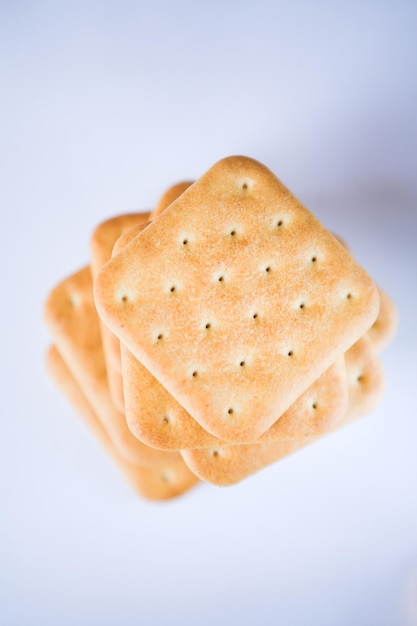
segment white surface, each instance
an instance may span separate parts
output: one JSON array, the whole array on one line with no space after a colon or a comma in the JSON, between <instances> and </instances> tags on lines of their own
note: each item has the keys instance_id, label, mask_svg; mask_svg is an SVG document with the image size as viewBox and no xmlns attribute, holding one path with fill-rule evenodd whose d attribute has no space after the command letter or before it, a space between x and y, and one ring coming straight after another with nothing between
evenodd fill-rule
<instances>
[{"instance_id":1,"label":"white surface","mask_svg":"<svg viewBox=\"0 0 417 626\"><path fill-rule=\"evenodd\" d=\"M7 625L170 625L218 624L312 626L401 626L411 624L411 588L417 571L416 430L416 226L416 4L410 1L276 2L250 2L44 2L0 3L1 133L2 359L0 471L2 481L0 623ZM88 237L98 221L122 211L153 206L165 187L181 179L199 176L220 157L239 152L263 161L330 227L349 241L357 258L398 303L401 321L399 336L383 355L388 388L380 408L359 422L230 489L203 486L168 504L155 504L136 498L44 374L43 357L50 340L42 322L42 303L53 285L88 261Z\"/></svg>"}]
</instances>

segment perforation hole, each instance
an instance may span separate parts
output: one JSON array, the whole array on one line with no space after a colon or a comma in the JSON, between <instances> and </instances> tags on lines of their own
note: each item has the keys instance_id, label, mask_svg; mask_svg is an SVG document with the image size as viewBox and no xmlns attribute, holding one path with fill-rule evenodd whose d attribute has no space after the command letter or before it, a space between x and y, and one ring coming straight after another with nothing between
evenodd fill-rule
<instances>
[{"instance_id":1,"label":"perforation hole","mask_svg":"<svg viewBox=\"0 0 417 626\"><path fill-rule=\"evenodd\" d=\"M234 409L231 407L230 407L227 412L228 412L229 415L232 415L234 413Z\"/></svg>"},{"instance_id":2,"label":"perforation hole","mask_svg":"<svg viewBox=\"0 0 417 626\"><path fill-rule=\"evenodd\" d=\"M350 292L346 294L346 299L350 300L351 298L352 300L352 295Z\"/></svg>"},{"instance_id":3,"label":"perforation hole","mask_svg":"<svg viewBox=\"0 0 417 626\"><path fill-rule=\"evenodd\" d=\"M176 291L176 287L175 286L171 286L170 291L172 293L174 293Z\"/></svg>"},{"instance_id":4,"label":"perforation hole","mask_svg":"<svg viewBox=\"0 0 417 626\"><path fill-rule=\"evenodd\" d=\"M317 403L315 402L313 402L312 406L312 410L313 408L314 410L317 409Z\"/></svg>"},{"instance_id":5,"label":"perforation hole","mask_svg":"<svg viewBox=\"0 0 417 626\"><path fill-rule=\"evenodd\" d=\"M252 179L248 178L244 179L241 179L237 181L238 189L242 192L247 192L251 190L253 186L254 182Z\"/></svg>"},{"instance_id":6,"label":"perforation hole","mask_svg":"<svg viewBox=\"0 0 417 626\"><path fill-rule=\"evenodd\" d=\"M223 282L224 281L224 277L223 276L219 276L218 281L219 282Z\"/></svg>"},{"instance_id":7,"label":"perforation hole","mask_svg":"<svg viewBox=\"0 0 417 626\"><path fill-rule=\"evenodd\" d=\"M183 239L182 243L185 247L188 243L188 240L187 239Z\"/></svg>"},{"instance_id":8,"label":"perforation hole","mask_svg":"<svg viewBox=\"0 0 417 626\"><path fill-rule=\"evenodd\" d=\"M244 367L245 365L245 361L241 360L243 361L240 361L239 365L241 366L239 367Z\"/></svg>"},{"instance_id":9,"label":"perforation hole","mask_svg":"<svg viewBox=\"0 0 417 626\"><path fill-rule=\"evenodd\" d=\"M317 258L318 257L314 256L311 258L311 262L313 263L316 263L317 262Z\"/></svg>"},{"instance_id":10,"label":"perforation hole","mask_svg":"<svg viewBox=\"0 0 417 626\"><path fill-rule=\"evenodd\" d=\"M216 458L220 455L219 454L218 450L213 450L212 452L212 456L215 458Z\"/></svg>"},{"instance_id":11,"label":"perforation hole","mask_svg":"<svg viewBox=\"0 0 417 626\"><path fill-rule=\"evenodd\" d=\"M192 377L195 378L198 376L198 373L195 369L192 373Z\"/></svg>"},{"instance_id":12,"label":"perforation hole","mask_svg":"<svg viewBox=\"0 0 417 626\"><path fill-rule=\"evenodd\" d=\"M293 350L289 350L287 354L289 357L293 356L294 352L293 354Z\"/></svg>"},{"instance_id":13,"label":"perforation hole","mask_svg":"<svg viewBox=\"0 0 417 626\"><path fill-rule=\"evenodd\" d=\"M164 416L163 420L162 421L164 425L167 425L170 421L168 416Z\"/></svg>"},{"instance_id":14,"label":"perforation hole","mask_svg":"<svg viewBox=\"0 0 417 626\"><path fill-rule=\"evenodd\" d=\"M271 268L272 267L268 266L265 268L265 272L267 273L270 273L271 272Z\"/></svg>"},{"instance_id":15,"label":"perforation hole","mask_svg":"<svg viewBox=\"0 0 417 626\"><path fill-rule=\"evenodd\" d=\"M125 303L128 301L128 297L125 295L124 294L121 298L121 300L124 304Z\"/></svg>"},{"instance_id":16,"label":"perforation hole","mask_svg":"<svg viewBox=\"0 0 417 626\"><path fill-rule=\"evenodd\" d=\"M161 333L159 333L157 337L158 341L161 341L163 338L163 334Z\"/></svg>"},{"instance_id":17,"label":"perforation hole","mask_svg":"<svg viewBox=\"0 0 417 626\"><path fill-rule=\"evenodd\" d=\"M357 379L356 379L358 383L364 382L363 381L363 375L361 374L357 376Z\"/></svg>"},{"instance_id":18,"label":"perforation hole","mask_svg":"<svg viewBox=\"0 0 417 626\"><path fill-rule=\"evenodd\" d=\"M235 231L234 229L230 231L230 234L233 238L236 234L236 229Z\"/></svg>"},{"instance_id":19,"label":"perforation hole","mask_svg":"<svg viewBox=\"0 0 417 626\"><path fill-rule=\"evenodd\" d=\"M305 308L305 304L304 303L300 303L299 307L300 309L304 309Z\"/></svg>"},{"instance_id":20,"label":"perforation hole","mask_svg":"<svg viewBox=\"0 0 417 626\"><path fill-rule=\"evenodd\" d=\"M283 220L281 219L277 222L276 226L277 224L277 227L281 227L283 224Z\"/></svg>"},{"instance_id":21,"label":"perforation hole","mask_svg":"<svg viewBox=\"0 0 417 626\"><path fill-rule=\"evenodd\" d=\"M206 323L205 326L206 329L210 329L211 327L211 323Z\"/></svg>"},{"instance_id":22,"label":"perforation hole","mask_svg":"<svg viewBox=\"0 0 417 626\"><path fill-rule=\"evenodd\" d=\"M257 319L258 317L258 313L255 312L252 316L253 319Z\"/></svg>"}]
</instances>

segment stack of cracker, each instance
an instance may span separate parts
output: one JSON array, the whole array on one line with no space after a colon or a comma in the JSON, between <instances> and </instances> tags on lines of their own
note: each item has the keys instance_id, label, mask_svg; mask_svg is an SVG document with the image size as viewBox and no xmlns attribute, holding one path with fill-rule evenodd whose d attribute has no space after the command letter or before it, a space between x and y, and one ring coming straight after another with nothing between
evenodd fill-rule
<instances>
[{"instance_id":1,"label":"stack of cracker","mask_svg":"<svg viewBox=\"0 0 417 626\"><path fill-rule=\"evenodd\" d=\"M264 165L243 156L222 159L197 181L178 184L166 192L153 212L120 215L99 225L92 236L92 263L60 283L49 296L44 312L54 343L48 354L48 369L58 385L78 409L136 489L147 498L164 499L180 495L202 480L219 485L231 485L373 409L383 394L383 374L378 355L395 334L397 316L393 303L351 256L346 246L326 229Z\"/></svg>"}]
</instances>

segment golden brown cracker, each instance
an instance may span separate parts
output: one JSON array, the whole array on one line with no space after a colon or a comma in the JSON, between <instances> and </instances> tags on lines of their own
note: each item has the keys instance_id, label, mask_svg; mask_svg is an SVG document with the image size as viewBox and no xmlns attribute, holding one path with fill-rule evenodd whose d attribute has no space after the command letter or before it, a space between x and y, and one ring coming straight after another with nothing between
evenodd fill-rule
<instances>
[{"instance_id":1,"label":"golden brown cracker","mask_svg":"<svg viewBox=\"0 0 417 626\"><path fill-rule=\"evenodd\" d=\"M122 343L121 347L126 407L126 418L130 429L140 440L159 449L174 450L207 447L226 443L207 432L169 393L131 353ZM298 438L325 433L333 429L343 420L348 404L348 397L345 365L342 356L304 392L270 428L257 439L250 442L268 442ZM237 438L235 443L243 443L241 439Z\"/></svg>"},{"instance_id":2,"label":"golden brown cracker","mask_svg":"<svg viewBox=\"0 0 417 626\"><path fill-rule=\"evenodd\" d=\"M123 344L121 347L126 404L126 417L130 430L143 442L159 449L173 450L206 447L225 443L209 433L195 420L186 411L132 354ZM325 433L336 427L344 418L348 403L348 395L344 357L340 356L337 360L306 392L291 405L284 415L259 438L260 442L299 438L304 436ZM138 224L121 235L114 246L113 253L118 254L146 225ZM239 439L235 443L243 443Z\"/></svg>"},{"instance_id":3,"label":"golden brown cracker","mask_svg":"<svg viewBox=\"0 0 417 626\"><path fill-rule=\"evenodd\" d=\"M105 266L99 274L96 286L96 302L101 316L133 353L206 430L225 441L255 438L265 432L320 375L371 326L376 317L379 305L377 289L369 277L336 240L290 193L265 166L244 157L232 157L221 161L190 187L149 226Z\"/></svg>"}]
</instances>

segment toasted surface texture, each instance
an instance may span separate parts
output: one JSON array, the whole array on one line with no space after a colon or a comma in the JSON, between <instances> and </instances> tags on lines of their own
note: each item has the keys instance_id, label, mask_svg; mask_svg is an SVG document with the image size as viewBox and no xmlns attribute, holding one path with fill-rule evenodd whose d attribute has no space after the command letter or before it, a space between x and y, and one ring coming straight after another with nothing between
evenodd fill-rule
<instances>
[{"instance_id":1,"label":"toasted surface texture","mask_svg":"<svg viewBox=\"0 0 417 626\"><path fill-rule=\"evenodd\" d=\"M122 364L125 392L126 418L130 429L141 441L160 449L175 450L223 445L225 442L209 433L195 420L188 413L132 354L122 343ZM344 418L348 404L348 394L344 359L342 355L338 360L307 389L268 430L257 439L253 439L248 443L278 441L322 434L335 428ZM236 438L235 443L245 443L244 436Z\"/></svg>"},{"instance_id":2,"label":"toasted surface texture","mask_svg":"<svg viewBox=\"0 0 417 626\"><path fill-rule=\"evenodd\" d=\"M64 280L51 292L45 306L45 318L55 343L71 372L106 431L119 454L128 462L138 465L162 464L175 453L165 453L152 449L136 439L127 427L124 414L115 409L110 396L105 365L98 319L93 300L90 268L86 267Z\"/></svg>"},{"instance_id":3,"label":"toasted surface texture","mask_svg":"<svg viewBox=\"0 0 417 626\"><path fill-rule=\"evenodd\" d=\"M173 459L163 467L139 467L128 463L117 453L106 431L97 417L55 346L51 346L47 353L46 362L48 371L58 387L82 417L87 425L136 491L145 497L155 500L162 500L181 495L196 484L198 480L192 472L188 469L180 458Z\"/></svg>"},{"instance_id":4,"label":"toasted surface texture","mask_svg":"<svg viewBox=\"0 0 417 626\"><path fill-rule=\"evenodd\" d=\"M302 438L283 441L267 442L262 445L258 443L250 445L219 445L201 449L193 449L181 451L183 458L192 471L203 480L219 485L231 485L245 478L268 465L279 460L313 442L318 439L317 432L314 436L306 436ZM357 418L375 409L382 396L384 388L384 378L382 365L378 358L371 339L367 333L354 344L345 354L345 360L347 373L349 396L349 406L342 419L333 423L327 432L330 432L348 424Z\"/></svg>"},{"instance_id":5,"label":"toasted surface texture","mask_svg":"<svg viewBox=\"0 0 417 626\"><path fill-rule=\"evenodd\" d=\"M337 240L300 204L269 170L255 161L242 157L232 157L219 162L166 209L158 218L107 264L99 274L96 285L96 302L101 316L132 352L207 431L224 440L233 441L240 437L255 438L265 432L320 375L372 325L376 318L379 305L378 293L372 281Z\"/></svg>"},{"instance_id":6,"label":"toasted surface texture","mask_svg":"<svg viewBox=\"0 0 417 626\"><path fill-rule=\"evenodd\" d=\"M207 447L225 444L222 440L210 434L195 420L186 411L133 355L123 343L121 348L124 385L126 417L130 430L143 442L160 449L173 450ZM269 429L256 440L260 442L293 439L327 432L336 427L344 417L348 406L348 393L344 357L340 356L336 362L310 386ZM138 224L120 236L113 249L113 255L118 254L146 225ZM245 443L242 438L235 443Z\"/></svg>"}]
</instances>

